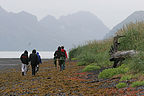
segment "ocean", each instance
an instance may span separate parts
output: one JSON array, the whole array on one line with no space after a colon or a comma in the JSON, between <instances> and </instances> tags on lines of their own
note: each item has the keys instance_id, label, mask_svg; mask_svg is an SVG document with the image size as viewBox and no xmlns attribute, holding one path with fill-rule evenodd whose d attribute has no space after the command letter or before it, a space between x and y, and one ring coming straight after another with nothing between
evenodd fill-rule
<instances>
[{"instance_id":1,"label":"ocean","mask_svg":"<svg viewBox=\"0 0 144 96\"><path fill-rule=\"evenodd\" d=\"M0 58L20 58L20 57L23 52L24 51L0 51ZM54 52L50 51L38 51L42 59L52 59L54 56ZM29 54L31 53L30 51Z\"/></svg>"}]
</instances>

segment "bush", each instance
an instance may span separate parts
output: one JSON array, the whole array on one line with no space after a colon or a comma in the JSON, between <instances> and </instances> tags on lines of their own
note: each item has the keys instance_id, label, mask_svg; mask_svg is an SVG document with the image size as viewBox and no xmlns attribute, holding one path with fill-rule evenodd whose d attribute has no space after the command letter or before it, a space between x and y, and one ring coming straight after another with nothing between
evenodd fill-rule
<instances>
[{"instance_id":1,"label":"bush","mask_svg":"<svg viewBox=\"0 0 144 96\"><path fill-rule=\"evenodd\" d=\"M126 81L131 79L132 77L132 75L125 75L121 77L120 81Z\"/></svg>"},{"instance_id":2,"label":"bush","mask_svg":"<svg viewBox=\"0 0 144 96\"><path fill-rule=\"evenodd\" d=\"M79 60L76 58L71 58L72 61Z\"/></svg>"},{"instance_id":3,"label":"bush","mask_svg":"<svg viewBox=\"0 0 144 96\"><path fill-rule=\"evenodd\" d=\"M116 88L123 88L127 86L127 84L125 83L118 83L116 86Z\"/></svg>"},{"instance_id":4,"label":"bush","mask_svg":"<svg viewBox=\"0 0 144 96\"><path fill-rule=\"evenodd\" d=\"M80 46L79 46L76 48L71 49L69 53L69 58L77 58L79 62L78 61L78 65L88 65L92 63L97 63L98 66L103 67L107 67L113 64L112 63L112 62L109 61L109 51L112 41L113 40L106 40L104 41L90 41L85 44L86 45Z\"/></svg>"},{"instance_id":5,"label":"bush","mask_svg":"<svg viewBox=\"0 0 144 96\"><path fill-rule=\"evenodd\" d=\"M88 52L86 52L82 54L78 57L81 63L82 62L87 62L88 64L93 63L97 60L95 60L96 58L95 54L92 54Z\"/></svg>"},{"instance_id":6,"label":"bush","mask_svg":"<svg viewBox=\"0 0 144 96\"><path fill-rule=\"evenodd\" d=\"M81 71L85 72L98 70L102 67L92 64L87 66Z\"/></svg>"},{"instance_id":7,"label":"bush","mask_svg":"<svg viewBox=\"0 0 144 96\"><path fill-rule=\"evenodd\" d=\"M144 22L135 22L137 23L132 23L128 25L127 24L124 28L117 32L117 34L123 35L126 37L120 38L119 43L120 41L119 50L133 50L144 51L144 43L143 45L144 41L144 34L143 30L144 32L144 29L143 25L144 27Z\"/></svg>"},{"instance_id":8,"label":"bush","mask_svg":"<svg viewBox=\"0 0 144 96\"><path fill-rule=\"evenodd\" d=\"M133 82L131 85L132 87L143 86L144 86L144 81L135 81L137 82Z\"/></svg>"},{"instance_id":9,"label":"bush","mask_svg":"<svg viewBox=\"0 0 144 96\"><path fill-rule=\"evenodd\" d=\"M112 68L103 70L98 76L98 78L103 79L107 79L113 77L114 75L123 74L127 72L128 72L128 68L124 67L124 65L121 66L117 68Z\"/></svg>"},{"instance_id":10,"label":"bush","mask_svg":"<svg viewBox=\"0 0 144 96\"><path fill-rule=\"evenodd\" d=\"M137 73L144 72L144 61L143 57L144 59L144 54L141 53L131 59L131 63L129 65L131 71Z\"/></svg>"},{"instance_id":11,"label":"bush","mask_svg":"<svg viewBox=\"0 0 144 96\"><path fill-rule=\"evenodd\" d=\"M77 65L79 66L83 66L88 65L87 62L83 61L82 62L78 62Z\"/></svg>"},{"instance_id":12,"label":"bush","mask_svg":"<svg viewBox=\"0 0 144 96\"><path fill-rule=\"evenodd\" d=\"M69 51L69 59L72 60L70 59L75 58L80 54L79 51L79 46L78 48L74 48L70 50L72 51Z\"/></svg>"}]
</instances>

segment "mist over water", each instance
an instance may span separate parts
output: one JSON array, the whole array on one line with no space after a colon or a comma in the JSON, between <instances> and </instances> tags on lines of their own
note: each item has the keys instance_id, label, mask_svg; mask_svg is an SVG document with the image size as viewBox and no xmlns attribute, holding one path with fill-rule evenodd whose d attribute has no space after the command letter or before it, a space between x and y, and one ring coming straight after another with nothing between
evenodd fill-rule
<instances>
[{"instance_id":1,"label":"mist over water","mask_svg":"<svg viewBox=\"0 0 144 96\"><path fill-rule=\"evenodd\" d=\"M0 58L20 58L20 57L23 52L24 51L0 51ZM50 51L38 51L42 59L49 59L53 58L54 54L54 52ZM28 54L29 56L31 52L29 52Z\"/></svg>"}]
</instances>

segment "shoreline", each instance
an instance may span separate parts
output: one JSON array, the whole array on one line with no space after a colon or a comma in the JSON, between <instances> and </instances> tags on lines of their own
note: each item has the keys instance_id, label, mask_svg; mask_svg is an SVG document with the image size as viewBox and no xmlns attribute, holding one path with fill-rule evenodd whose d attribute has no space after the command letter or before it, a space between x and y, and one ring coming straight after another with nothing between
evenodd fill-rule
<instances>
[{"instance_id":1,"label":"shoreline","mask_svg":"<svg viewBox=\"0 0 144 96\"><path fill-rule=\"evenodd\" d=\"M22 64L20 60L20 58L0 58L0 72L6 71L10 69L14 69L18 70L21 69L21 64ZM42 62L48 61L49 60L53 60L51 59L42 59Z\"/></svg>"}]
</instances>

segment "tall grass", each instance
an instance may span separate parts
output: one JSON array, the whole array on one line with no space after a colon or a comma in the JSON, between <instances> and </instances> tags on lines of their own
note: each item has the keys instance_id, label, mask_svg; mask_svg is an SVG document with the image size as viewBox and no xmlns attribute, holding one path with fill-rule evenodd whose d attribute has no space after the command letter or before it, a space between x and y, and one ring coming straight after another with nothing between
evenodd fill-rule
<instances>
[{"instance_id":1,"label":"tall grass","mask_svg":"<svg viewBox=\"0 0 144 96\"><path fill-rule=\"evenodd\" d=\"M71 50L69 54L70 58L78 58L79 62L78 65L88 65L94 63L100 66L101 67L107 66L112 64L109 60L110 56L109 58L109 50L111 46L112 42L112 40L111 39L100 41L89 41L85 44L87 45L79 46L78 47Z\"/></svg>"},{"instance_id":2,"label":"tall grass","mask_svg":"<svg viewBox=\"0 0 144 96\"><path fill-rule=\"evenodd\" d=\"M138 23L133 24L135 23L132 23L128 25L127 25L122 29L117 32L117 34L126 36L122 38L121 37L119 41L120 43L119 50L131 50L144 51L144 22L136 22Z\"/></svg>"},{"instance_id":3,"label":"tall grass","mask_svg":"<svg viewBox=\"0 0 144 96\"><path fill-rule=\"evenodd\" d=\"M117 32L117 34L126 36L124 38L120 38L119 42L120 42L119 50L135 50L139 52L139 54L138 54L134 57L128 59L123 63L128 64L129 64L129 67L131 71L136 73L143 72L144 72L144 51L143 53L144 49L144 22L135 22L137 23L132 23L128 25L127 25L122 29Z\"/></svg>"},{"instance_id":4,"label":"tall grass","mask_svg":"<svg viewBox=\"0 0 144 96\"><path fill-rule=\"evenodd\" d=\"M109 53L110 48L113 43L113 38L111 38L106 40L100 41L90 41L86 43L86 44L82 46L78 46L77 48L73 48L70 52L69 54L70 58L77 58L79 61L78 65L89 65L93 63L95 63L96 66L105 67L112 66L113 62L110 62L109 59L110 58ZM143 53L144 49L144 22L135 22L137 23L132 23L128 25L126 25L120 30L115 34L120 35L126 36L119 39L120 44L118 50L122 51L131 50L135 50ZM142 54L143 55L139 55L128 60L125 60L124 64L129 64L130 70L138 72L142 72L144 67L144 55Z\"/></svg>"}]
</instances>

